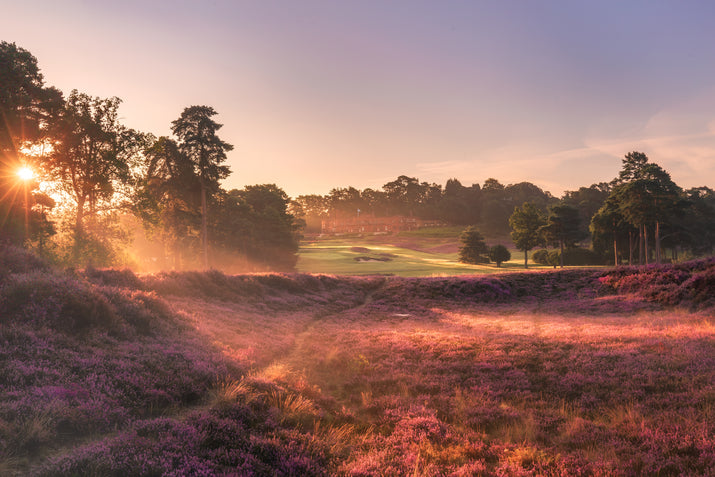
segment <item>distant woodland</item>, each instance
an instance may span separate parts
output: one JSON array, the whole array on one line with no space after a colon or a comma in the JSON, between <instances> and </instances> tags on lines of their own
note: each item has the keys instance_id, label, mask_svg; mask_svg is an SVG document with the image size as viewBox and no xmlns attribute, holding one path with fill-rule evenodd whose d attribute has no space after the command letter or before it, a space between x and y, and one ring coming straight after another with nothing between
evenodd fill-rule
<instances>
[{"instance_id":1,"label":"distant woodland","mask_svg":"<svg viewBox=\"0 0 715 477\"><path fill-rule=\"evenodd\" d=\"M118 111L121 99L93 97L75 90L66 95L45 83L34 55L13 43L0 42L0 242L22 245L62 266L134 266L141 269L221 268L231 271L294 270L301 235L321 233L321 221L327 218L363 216L411 216L475 229L488 237L509 237L516 248L525 253L542 246L545 250L534 257L543 263L572 265L588 263L643 264L712 254L715 243L715 192L707 186L683 189L673 182L668 172L637 150L624 155L621 172L610 182L585 186L556 197L529 182L505 185L490 177L481 184L464 185L455 177L443 186L403 175L377 189L333 188L328 195L303 195L292 199L275 184L260 184L226 191L220 183L232 173L225 161L233 146L220 139L216 110L207 105L188 106L171 125L172 137L159 137L123 126Z\"/></svg>"}]
</instances>

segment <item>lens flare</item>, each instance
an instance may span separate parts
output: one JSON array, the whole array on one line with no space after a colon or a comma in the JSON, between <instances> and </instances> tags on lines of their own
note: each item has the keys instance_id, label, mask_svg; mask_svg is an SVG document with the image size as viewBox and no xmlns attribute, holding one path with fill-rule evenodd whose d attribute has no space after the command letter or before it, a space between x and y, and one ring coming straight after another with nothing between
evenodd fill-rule
<instances>
[{"instance_id":1,"label":"lens flare","mask_svg":"<svg viewBox=\"0 0 715 477\"><path fill-rule=\"evenodd\" d=\"M17 171L17 175L21 180L26 181L31 179L34 177L34 173L32 169L26 166L23 166Z\"/></svg>"}]
</instances>

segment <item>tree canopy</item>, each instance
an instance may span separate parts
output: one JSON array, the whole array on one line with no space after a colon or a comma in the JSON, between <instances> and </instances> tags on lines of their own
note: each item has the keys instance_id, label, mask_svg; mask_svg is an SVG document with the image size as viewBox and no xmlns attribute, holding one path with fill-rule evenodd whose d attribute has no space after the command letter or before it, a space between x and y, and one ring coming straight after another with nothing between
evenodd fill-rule
<instances>
[{"instance_id":1,"label":"tree canopy","mask_svg":"<svg viewBox=\"0 0 715 477\"><path fill-rule=\"evenodd\" d=\"M512 240L517 248L524 251L525 263L525 268L528 268L528 251L544 242L541 233L541 229L546 223L543 214L537 206L531 203L526 202L520 207L515 207L513 214L509 217L509 223L512 229L511 236Z\"/></svg>"}]
</instances>

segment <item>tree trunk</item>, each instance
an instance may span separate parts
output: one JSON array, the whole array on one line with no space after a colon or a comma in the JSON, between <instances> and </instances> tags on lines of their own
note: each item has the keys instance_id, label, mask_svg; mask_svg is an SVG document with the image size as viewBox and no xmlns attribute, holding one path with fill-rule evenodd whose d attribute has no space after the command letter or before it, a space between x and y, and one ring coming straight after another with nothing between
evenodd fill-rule
<instances>
[{"instance_id":1,"label":"tree trunk","mask_svg":"<svg viewBox=\"0 0 715 477\"><path fill-rule=\"evenodd\" d=\"M649 256L648 243L647 229L646 225L643 225L643 237L644 247L645 265L648 265Z\"/></svg>"},{"instance_id":2,"label":"tree trunk","mask_svg":"<svg viewBox=\"0 0 715 477\"><path fill-rule=\"evenodd\" d=\"M560 239L560 268L563 268L564 266L564 243L563 239Z\"/></svg>"},{"instance_id":3,"label":"tree trunk","mask_svg":"<svg viewBox=\"0 0 715 477\"><path fill-rule=\"evenodd\" d=\"M660 234L659 221L656 221L655 232L655 255L656 264L660 264L661 262L661 253Z\"/></svg>"},{"instance_id":4,"label":"tree trunk","mask_svg":"<svg viewBox=\"0 0 715 477\"><path fill-rule=\"evenodd\" d=\"M639 228L639 265L645 264L644 263L644 227L642 224Z\"/></svg>"},{"instance_id":5,"label":"tree trunk","mask_svg":"<svg viewBox=\"0 0 715 477\"><path fill-rule=\"evenodd\" d=\"M614 253L614 266L618 266L618 257L617 236L615 220L614 218L613 229L613 235L614 235L613 239Z\"/></svg>"},{"instance_id":6,"label":"tree trunk","mask_svg":"<svg viewBox=\"0 0 715 477\"><path fill-rule=\"evenodd\" d=\"M629 230L629 266L633 266L633 235L632 230Z\"/></svg>"},{"instance_id":7,"label":"tree trunk","mask_svg":"<svg viewBox=\"0 0 715 477\"><path fill-rule=\"evenodd\" d=\"M72 252L73 262L75 265L79 262L81 246L84 241L84 228L83 223L85 199L83 198L78 198L77 203L77 207L75 221L75 229L74 246Z\"/></svg>"},{"instance_id":8,"label":"tree trunk","mask_svg":"<svg viewBox=\"0 0 715 477\"><path fill-rule=\"evenodd\" d=\"M208 270L208 248L207 225L207 209L206 188L202 180L201 189L201 198L202 220L202 250L204 270Z\"/></svg>"},{"instance_id":9,"label":"tree trunk","mask_svg":"<svg viewBox=\"0 0 715 477\"><path fill-rule=\"evenodd\" d=\"M525 256L525 269L529 268L528 267L528 250L526 249L524 250Z\"/></svg>"}]
</instances>

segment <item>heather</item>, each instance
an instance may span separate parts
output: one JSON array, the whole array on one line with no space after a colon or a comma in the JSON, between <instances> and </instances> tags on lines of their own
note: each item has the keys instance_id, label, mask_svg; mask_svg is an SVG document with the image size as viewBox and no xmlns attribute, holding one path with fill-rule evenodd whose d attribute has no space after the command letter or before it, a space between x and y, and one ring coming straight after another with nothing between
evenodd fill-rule
<instances>
[{"instance_id":1,"label":"heather","mask_svg":"<svg viewBox=\"0 0 715 477\"><path fill-rule=\"evenodd\" d=\"M711 475L715 464L715 336L712 295L715 259L673 265L512 273L501 275L427 278L343 277L290 274L225 275L214 271L137 276L128 271L91 269L80 272L60 272L41 266L11 268L0 276L1 338L0 450L2 474L67 475L621 475Z\"/></svg>"}]
</instances>

